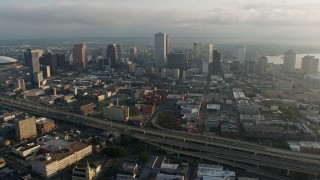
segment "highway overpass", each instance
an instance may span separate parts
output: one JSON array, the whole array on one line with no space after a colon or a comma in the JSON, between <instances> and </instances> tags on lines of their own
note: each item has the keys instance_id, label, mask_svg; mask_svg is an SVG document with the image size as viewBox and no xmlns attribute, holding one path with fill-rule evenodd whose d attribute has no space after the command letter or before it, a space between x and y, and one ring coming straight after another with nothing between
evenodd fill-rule
<instances>
[{"instance_id":1,"label":"highway overpass","mask_svg":"<svg viewBox=\"0 0 320 180\"><path fill-rule=\"evenodd\" d=\"M44 106L40 104L32 104L20 100L12 99L5 97L0 97L0 103L12 107L43 116L51 117L51 118L73 122L97 128L104 129L107 127L111 127L119 129L123 133L135 137L143 141L163 149L173 151L179 154L190 155L201 158L211 160L215 159L215 161L228 164L232 163L235 166L247 169L250 167L244 167L243 162L257 165L254 172L261 173L262 171L257 167L262 166L275 167L291 171L302 172L317 175L320 171L320 156L318 155L294 152L267 147L239 140L236 140L213 136L209 136L165 129L160 129L140 128L127 125L127 124L89 117L64 111L60 109L56 109ZM268 173L271 178L271 173ZM267 174L267 172L262 173Z\"/></svg>"}]
</instances>

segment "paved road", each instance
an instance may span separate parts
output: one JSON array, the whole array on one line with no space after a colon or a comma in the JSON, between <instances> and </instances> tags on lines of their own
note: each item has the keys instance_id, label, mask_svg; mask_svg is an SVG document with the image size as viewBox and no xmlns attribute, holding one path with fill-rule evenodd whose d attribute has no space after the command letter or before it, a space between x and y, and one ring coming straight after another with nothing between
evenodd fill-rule
<instances>
[{"instance_id":1,"label":"paved road","mask_svg":"<svg viewBox=\"0 0 320 180\"><path fill-rule=\"evenodd\" d=\"M319 155L300 153L271 148L247 142L218 137L207 136L203 135L164 129L159 130L147 128L139 128L127 125L126 124L98 119L71 113L56 109L51 109L46 107L33 105L12 99L1 97L0 102L3 104L37 114L63 120L68 119L65 117L72 117L67 120L102 129L108 127L113 127L118 129L124 133L130 134L131 133L140 135L145 134L150 136L161 137L167 140L171 140L187 142L190 145L195 147L196 145L205 146L210 146L224 148L234 152L239 151L255 154L259 154L285 160L295 160L295 166L300 166L301 168L305 168L304 163L308 163L316 168L310 169L314 174L319 173L320 159ZM187 155L191 153L195 155L194 157L200 157L194 152L188 152L184 151L183 153ZM282 162L281 166L288 166L288 169L293 168L292 164L289 166ZM203 154L203 158L212 159L210 155ZM248 157L242 157L236 153L234 155L238 158L246 159ZM237 163L237 167L243 167L241 164Z\"/></svg>"}]
</instances>

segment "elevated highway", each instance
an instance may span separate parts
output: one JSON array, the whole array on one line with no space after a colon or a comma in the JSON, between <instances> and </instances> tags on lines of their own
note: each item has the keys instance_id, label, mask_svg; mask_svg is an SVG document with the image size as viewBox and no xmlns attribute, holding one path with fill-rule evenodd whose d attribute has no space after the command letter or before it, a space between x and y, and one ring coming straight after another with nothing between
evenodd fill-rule
<instances>
[{"instance_id":1,"label":"elevated highway","mask_svg":"<svg viewBox=\"0 0 320 180\"><path fill-rule=\"evenodd\" d=\"M56 109L40 105L32 104L20 100L12 99L5 97L0 97L0 103L7 106L23 110L39 115L80 124L97 128L104 129L107 127L113 127L126 134L163 149L172 151L179 154L190 155L201 158L211 160L215 159L215 161L228 164L232 163L235 166L242 168L248 169L243 163L249 163L257 165L257 167L252 167L257 172L263 172L259 169L259 165L263 166L274 167L287 170L317 175L320 171L320 156L318 155L304 153L294 152L267 147L239 140L228 139L226 138L196 134L165 129L161 129L139 128L122 123L89 117L64 111L60 109Z\"/></svg>"}]
</instances>

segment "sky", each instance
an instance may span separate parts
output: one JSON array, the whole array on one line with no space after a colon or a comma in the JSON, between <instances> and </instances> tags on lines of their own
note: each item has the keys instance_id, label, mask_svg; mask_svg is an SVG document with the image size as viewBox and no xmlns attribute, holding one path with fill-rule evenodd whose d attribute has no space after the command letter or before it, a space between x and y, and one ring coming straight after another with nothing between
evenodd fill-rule
<instances>
[{"instance_id":1,"label":"sky","mask_svg":"<svg viewBox=\"0 0 320 180\"><path fill-rule=\"evenodd\" d=\"M0 0L0 39L39 38L62 38L93 37L152 36L157 32L165 32L172 36L208 37L245 40L266 40L270 39L291 40L320 41L320 35L319 31L320 23L320 0Z\"/></svg>"}]
</instances>

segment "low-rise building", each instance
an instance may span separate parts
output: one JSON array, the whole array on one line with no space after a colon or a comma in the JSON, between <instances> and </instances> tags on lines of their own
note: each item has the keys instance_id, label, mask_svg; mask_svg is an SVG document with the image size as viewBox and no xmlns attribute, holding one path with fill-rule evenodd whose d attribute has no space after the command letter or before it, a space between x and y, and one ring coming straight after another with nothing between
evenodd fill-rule
<instances>
[{"instance_id":1,"label":"low-rise building","mask_svg":"<svg viewBox=\"0 0 320 180\"><path fill-rule=\"evenodd\" d=\"M239 126L237 124L233 123L229 123L225 122L227 123L221 123L221 136L231 138L238 138L240 137L240 133Z\"/></svg>"},{"instance_id":2,"label":"low-rise building","mask_svg":"<svg viewBox=\"0 0 320 180\"><path fill-rule=\"evenodd\" d=\"M33 153L35 153L39 151L40 147L41 146L37 144L32 142L26 142L24 143L12 146L11 148L11 152L21 157L25 157Z\"/></svg>"},{"instance_id":3,"label":"low-rise building","mask_svg":"<svg viewBox=\"0 0 320 180\"><path fill-rule=\"evenodd\" d=\"M185 176L183 175L178 175L180 174L175 175L174 173L174 175L170 174L158 173L157 175L156 173L156 177L155 180L185 180Z\"/></svg>"},{"instance_id":4,"label":"low-rise building","mask_svg":"<svg viewBox=\"0 0 320 180\"><path fill-rule=\"evenodd\" d=\"M79 142L75 142L58 151L45 154L34 157L31 162L32 166L32 170L39 174L40 175L45 178L49 178L55 174L59 171L71 165L92 153L92 146Z\"/></svg>"},{"instance_id":5,"label":"low-rise building","mask_svg":"<svg viewBox=\"0 0 320 180\"><path fill-rule=\"evenodd\" d=\"M16 114L14 113L7 113L5 114L4 114L0 116L0 120L6 122L13 120L16 118Z\"/></svg>"},{"instance_id":6,"label":"low-rise building","mask_svg":"<svg viewBox=\"0 0 320 180\"><path fill-rule=\"evenodd\" d=\"M32 96L38 96L46 94L44 93L46 92L42 89L34 89L27 91L23 92L24 98Z\"/></svg>"},{"instance_id":7,"label":"low-rise building","mask_svg":"<svg viewBox=\"0 0 320 180\"><path fill-rule=\"evenodd\" d=\"M30 117L32 118L21 119L23 120L17 120L15 123L16 138L20 141L31 137L35 137L37 135L36 122L35 117Z\"/></svg>"},{"instance_id":8,"label":"low-rise building","mask_svg":"<svg viewBox=\"0 0 320 180\"><path fill-rule=\"evenodd\" d=\"M166 103L170 105L175 105L178 101L179 100L184 100L185 98L185 96L180 94L168 94L166 98Z\"/></svg>"},{"instance_id":9,"label":"low-rise building","mask_svg":"<svg viewBox=\"0 0 320 180\"><path fill-rule=\"evenodd\" d=\"M36 119L36 128L39 135L50 132L56 127L54 120L43 117L41 118Z\"/></svg>"},{"instance_id":10,"label":"low-rise building","mask_svg":"<svg viewBox=\"0 0 320 180\"><path fill-rule=\"evenodd\" d=\"M292 90L292 85L293 85L292 81L284 78L278 78L275 83L276 84L274 84L276 88L284 90Z\"/></svg>"},{"instance_id":11,"label":"low-rise building","mask_svg":"<svg viewBox=\"0 0 320 180\"><path fill-rule=\"evenodd\" d=\"M259 123L261 121L265 121L265 120L264 116L260 115L261 114L256 115L240 114L240 123L251 122L255 122Z\"/></svg>"},{"instance_id":12,"label":"low-rise building","mask_svg":"<svg viewBox=\"0 0 320 180\"><path fill-rule=\"evenodd\" d=\"M78 107L77 108L77 112L78 112L84 115L89 115L94 113L94 109L95 107L93 103L89 103L89 104L82 105Z\"/></svg>"},{"instance_id":13,"label":"low-rise building","mask_svg":"<svg viewBox=\"0 0 320 180\"><path fill-rule=\"evenodd\" d=\"M103 117L108 120L110 120L109 119L117 121L127 121L129 118L129 107L125 106L115 106L111 105L109 106L104 106L103 109Z\"/></svg>"},{"instance_id":14,"label":"low-rise building","mask_svg":"<svg viewBox=\"0 0 320 180\"><path fill-rule=\"evenodd\" d=\"M144 103L136 104L135 105L136 111L139 113L147 114L151 114L155 111L156 107L155 103L149 102L142 102Z\"/></svg>"},{"instance_id":15,"label":"low-rise building","mask_svg":"<svg viewBox=\"0 0 320 180\"><path fill-rule=\"evenodd\" d=\"M73 169L72 180L91 180L96 179L98 175L101 170L101 165L96 163L87 163L87 166L85 167L76 167Z\"/></svg>"},{"instance_id":16,"label":"low-rise building","mask_svg":"<svg viewBox=\"0 0 320 180\"><path fill-rule=\"evenodd\" d=\"M212 178L219 177L227 179L231 177L235 177L235 171L223 170L223 166L218 165L200 164L198 166L197 177L201 179L208 179Z\"/></svg>"},{"instance_id":17,"label":"low-rise building","mask_svg":"<svg viewBox=\"0 0 320 180\"><path fill-rule=\"evenodd\" d=\"M10 123L2 123L0 126L0 136L4 138L11 139L15 137L16 137L15 129L15 125Z\"/></svg>"},{"instance_id":18,"label":"low-rise building","mask_svg":"<svg viewBox=\"0 0 320 180\"><path fill-rule=\"evenodd\" d=\"M158 121L160 125L166 128L175 129L181 128L182 123L182 119L183 115L179 112L177 111L173 111L167 110L160 113L159 114Z\"/></svg>"},{"instance_id":19,"label":"low-rise building","mask_svg":"<svg viewBox=\"0 0 320 180\"><path fill-rule=\"evenodd\" d=\"M237 102L237 109L240 114L252 114L250 115L259 114L260 112L260 111L259 107L257 103L246 100L242 100Z\"/></svg>"}]
</instances>

